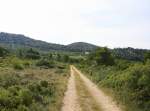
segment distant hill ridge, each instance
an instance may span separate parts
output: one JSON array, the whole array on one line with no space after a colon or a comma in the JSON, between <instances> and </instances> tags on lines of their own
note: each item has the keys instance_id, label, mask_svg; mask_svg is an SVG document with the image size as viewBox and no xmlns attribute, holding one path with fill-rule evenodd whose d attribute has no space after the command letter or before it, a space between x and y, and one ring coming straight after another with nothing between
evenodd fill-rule
<instances>
[{"instance_id":1,"label":"distant hill ridge","mask_svg":"<svg viewBox=\"0 0 150 111\"><path fill-rule=\"evenodd\" d=\"M67 45L63 45L51 43L45 42L40 40L36 40L25 36L20 34L13 34L1 32L0 35L0 45L10 48L16 49L17 48L34 48L38 49L42 51L65 51L82 52L91 51L97 48L98 46L87 43L82 42L78 42Z\"/></svg>"},{"instance_id":2,"label":"distant hill ridge","mask_svg":"<svg viewBox=\"0 0 150 111\"><path fill-rule=\"evenodd\" d=\"M63 45L51 43L45 42L40 40L36 40L25 36L20 34L13 34L1 32L0 35L0 46L2 46L6 47L10 49L25 48L33 48L38 49L38 50L47 52L50 51L60 51L77 52L85 52L94 51L98 46L88 43L82 42L77 42L67 45ZM140 60L140 61L144 59L144 53L150 50L140 49L136 49L128 47L129 48L121 48L109 49L111 50L113 55L116 57L129 60Z\"/></svg>"},{"instance_id":3,"label":"distant hill ridge","mask_svg":"<svg viewBox=\"0 0 150 111\"><path fill-rule=\"evenodd\" d=\"M73 43L66 46L73 51L80 51L81 52L86 51L90 51L95 50L98 46L88 43L82 42L77 42Z\"/></svg>"}]
</instances>

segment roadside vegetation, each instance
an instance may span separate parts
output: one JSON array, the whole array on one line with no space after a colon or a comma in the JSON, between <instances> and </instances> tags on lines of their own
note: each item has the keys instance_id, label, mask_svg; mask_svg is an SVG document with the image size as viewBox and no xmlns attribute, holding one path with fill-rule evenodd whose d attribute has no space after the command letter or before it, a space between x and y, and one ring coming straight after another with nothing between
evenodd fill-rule
<instances>
[{"instance_id":1,"label":"roadside vegetation","mask_svg":"<svg viewBox=\"0 0 150 111\"><path fill-rule=\"evenodd\" d=\"M97 84L101 87L106 88L110 91L113 91L113 95L116 101L117 99L118 103L120 103L125 106L125 111L149 111L150 107L150 59L149 52L145 53L144 60L135 60L123 59L119 57L113 55L109 49L105 48L99 48L91 53L90 53L82 63L77 65L83 72Z\"/></svg>"},{"instance_id":2,"label":"roadside vegetation","mask_svg":"<svg viewBox=\"0 0 150 111\"><path fill-rule=\"evenodd\" d=\"M69 75L69 64L76 64L89 78L95 82L98 86L108 90L108 91L113 92L112 95L121 105L125 106L124 111L149 111L150 107L150 52L147 50L142 51L140 50L134 50L130 48L124 49L114 49L113 51L105 47L103 49L102 47L95 50L88 54L81 53L59 52L53 52L55 51L47 52L39 52L38 50L31 48L21 48L14 51L10 50L0 47L0 110L3 111L60 111L65 90L66 90L67 82ZM81 83L80 90L80 102L84 103L83 93L86 93L82 90L83 88L82 82L77 76L78 82L79 80L78 87ZM86 104L82 104L86 109ZM91 103L87 100L85 103Z\"/></svg>"},{"instance_id":3,"label":"roadside vegetation","mask_svg":"<svg viewBox=\"0 0 150 111\"><path fill-rule=\"evenodd\" d=\"M66 90L67 82L69 74L68 70L69 68L67 64L62 61L64 60L58 61L57 59L57 55L52 55L48 53L41 53L34 49L20 49L15 52L12 53L12 52L2 47L0 47L0 111L60 111L65 90Z\"/></svg>"}]
</instances>

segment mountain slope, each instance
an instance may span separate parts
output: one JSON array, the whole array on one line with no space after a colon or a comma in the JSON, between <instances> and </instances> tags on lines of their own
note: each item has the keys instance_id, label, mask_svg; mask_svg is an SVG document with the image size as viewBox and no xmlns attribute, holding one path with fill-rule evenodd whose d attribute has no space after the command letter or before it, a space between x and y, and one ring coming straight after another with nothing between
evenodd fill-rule
<instances>
[{"instance_id":1,"label":"mountain slope","mask_svg":"<svg viewBox=\"0 0 150 111\"><path fill-rule=\"evenodd\" d=\"M56 44L48 43L43 41L37 40L32 39L23 35L16 34L2 33L4 32L0 33L0 44L2 44L10 48L10 47L13 48L22 47L26 48L30 47L32 48L36 48L40 50L46 51L53 50L63 50L65 46Z\"/></svg>"},{"instance_id":2,"label":"mountain slope","mask_svg":"<svg viewBox=\"0 0 150 111\"><path fill-rule=\"evenodd\" d=\"M142 49L136 49L129 47L127 48L116 48L112 50L114 56L120 58L130 60L134 60L137 61L135 60L143 61L144 59L144 54L150 50Z\"/></svg>"},{"instance_id":3,"label":"mountain slope","mask_svg":"<svg viewBox=\"0 0 150 111\"><path fill-rule=\"evenodd\" d=\"M97 47L97 46L92 44L81 42L77 42L75 43L69 44L67 47L68 50L77 51L78 51L82 52L95 50Z\"/></svg>"},{"instance_id":4,"label":"mountain slope","mask_svg":"<svg viewBox=\"0 0 150 111\"><path fill-rule=\"evenodd\" d=\"M91 44L81 42L79 43L75 43L68 45L63 45L50 43L38 40L35 40L30 38L23 35L17 34L13 34L1 32L0 35L0 45L13 49L20 48L34 48L38 49L42 51L74 51L78 52L87 51L91 51L97 47L98 46L95 46Z\"/></svg>"}]
</instances>

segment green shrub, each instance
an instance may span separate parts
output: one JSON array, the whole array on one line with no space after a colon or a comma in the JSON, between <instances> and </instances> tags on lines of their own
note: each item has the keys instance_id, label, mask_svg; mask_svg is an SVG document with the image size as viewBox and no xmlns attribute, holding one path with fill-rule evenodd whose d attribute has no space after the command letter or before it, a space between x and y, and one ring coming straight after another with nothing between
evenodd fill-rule
<instances>
[{"instance_id":1,"label":"green shrub","mask_svg":"<svg viewBox=\"0 0 150 111\"><path fill-rule=\"evenodd\" d=\"M14 85L18 85L20 80L20 79L19 75L18 75L14 73L10 74L2 74L0 75L0 79L1 83L0 81L0 87L7 88L8 88Z\"/></svg>"},{"instance_id":2,"label":"green shrub","mask_svg":"<svg viewBox=\"0 0 150 111\"><path fill-rule=\"evenodd\" d=\"M10 91L13 96L17 96L18 95L18 91L22 88L18 85L12 85L14 86L10 86L8 89L9 93Z\"/></svg>"},{"instance_id":3,"label":"green shrub","mask_svg":"<svg viewBox=\"0 0 150 111\"><path fill-rule=\"evenodd\" d=\"M46 88L48 87L48 82L43 80L44 81L40 81L40 85L43 87L47 87Z\"/></svg>"},{"instance_id":4,"label":"green shrub","mask_svg":"<svg viewBox=\"0 0 150 111\"><path fill-rule=\"evenodd\" d=\"M14 69L21 70L25 69L24 68L24 66L20 63L14 63L13 65Z\"/></svg>"},{"instance_id":5,"label":"green shrub","mask_svg":"<svg viewBox=\"0 0 150 111\"><path fill-rule=\"evenodd\" d=\"M31 63L29 62L24 62L23 65L28 68L29 66L30 68Z\"/></svg>"},{"instance_id":6,"label":"green shrub","mask_svg":"<svg viewBox=\"0 0 150 111\"><path fill-rule=\"evenodd\" d=\"M54 67L54 63L53 62L46 59L43 59L39 60L36 64L36 66L41 66L49 68L53 68Z\"/></svg>"},{"instance_id":7,"label":"green shrub","mask_svg":"<svg viewBox=\"0 0 150 111\"><path fill-rule=\"evenodd\" d=\"M98 48L93 52L90 54L89 53L88 60L91 61L92 60L96 62L98 66L99 65L104 65L109 66L110 65L114 65L115 63L114 59L111 53L107 47L103 47L105 48Z\"/></svg>"},{"instance_id":8,"label":"green shrub","mask_svg":"<svg viewBox=\"0 0 150 111\"><path fill-rule=\"evenodd\" d=\"M144 59L146 62L149 58L150 60L150 50L148 53L147 51L144 55Z\"/></svg>"},{"instance_id":9,"label":"green shrub","mask_svg":"<svg viewBox=\"0 0 150 111\"><path fill-rule=\"evenodd\" d=\"M0 105L3 107L7 108L7 106L10 102L9 103L10 98L9 98L11 94L10 93L10 92L6 90L1 88L0 91Z\"/></svg>"},{"instance_id":10,"label":"green shrub","mask_svg":"<svg viewBox=\"0 0 150 111\"><path fill-rule=\"evenodd\" d=\"M62 90L63 89L59 88L59 84L62 84L55 81L57 81L56 77L55 79L56 74L53 79L46 78L46 80L45 81L42 75L41 79L39 76L38 80L36 77L38 76L28 76L31 74L27 74L21 73L17 71L17 73L12 72L6 73L8 74L2 73L0 75L0 111L49 111L49 105L52 105L49 103L56 104L55 102L58 96L60 96ZM47 77L51 77L51 73L50 72L50 76L48 75ZM48 80L50 80L50 83L48 83ZM61 76L58 76L58 80L59 78ZM45 75L44 76L45 78ZM53 80L54 79L56 80Z\"/></svg>"},{"instance_id":11,"label":"green shrub","mask_svg":"<svg viewBox=\"0 0 150 111\"><path fill-rule=\"evenodd\" d=\"M28 107L27 107L23 105L19 105L17 109L17 111L29 111Z\"/></svg>"},{"instance_id":12,"label":"green shrub","mask_svg":"<svg viewBox=\"0 0 150 111\"><path fill-rule=\"evenodd\" d=\"M70 59L68 55L64 55L63 58L64 63L65 62L69 62L69 58Z\"/></svg>"},{"instance_id":13,"label":"green shrub","mask_svg":"<svg viewBox=\"0 0 150 111\"><path fill-rule=\"evenodd\" d=\"M31 92L37 92L37 93L41 90L41 86L37 83L30 83L29 85L28 83L28 88L29 88Z\"/></svg>"},{"instance_id":14,"label":"green shrub","mask_svg":"<svg viewBox=\"0 0 150 111\"><path fill-rule=\"evenodd\" d=\"M4 57L8 55L9 51L6 49L2 47L0 47L0 57Z\"/></svg>"},{"instance_id":15,"label":"green shrub","mask_svg":"<svg viewBox=\"0 0 150 111\"><path fill-rule=\"evenodd\" d=\"M101 82L102 84L108 87L114 88L121 97L120 98L124 103L129 104L134 104L141 109L143 110L141 111L149 111L150 105L150 92L150 65L137 64L133 66L128 68L126 71L123 71L119 74L110 75Z\"/></svg>"},{"instance_id":16,"label":"green shrub","mask_svg":"<svg viewBox=\"0 0 150 111\"><path fill-rule=\"evenodd\" d=\"M90 66L85 64L84 66L82 65L79 66L82 70L86 72L86 74L90 74L88 76L92 78L93 81L97 83L101 86L106 87L112 89L115 93L115 99L117 99L120 103L120 101L128 107L130 108L133 107L133 109L128 110L131 111L149 111L150 107L150 61L148 60L143 64L144 63L122 60L117 59L116 64L112 66Z\"/></svg>"},{"instance_id":17,"label":"green shrub","mask_svg":"<svg viewBox=\"0 0 150 111\"><path fill-rule=\"evenodd\" d=\"M19 94L18 94L21 99L22 104L25 104L23 105L28 106L32 104L32 92L31 94L30 90L27 89L23 89L19 91Z\"/></svg>"},{"instance_id":18,"label":"green shrub","mask_svg":"<svg viewBox=\"0 0 150 111\"><path fill-rule=\"evenodd\" d=\"M30 59L40 59L41 57L39 52L31 48L32 49L27 50L25 53L25 58Z\"/></svg>"}]
</instances>

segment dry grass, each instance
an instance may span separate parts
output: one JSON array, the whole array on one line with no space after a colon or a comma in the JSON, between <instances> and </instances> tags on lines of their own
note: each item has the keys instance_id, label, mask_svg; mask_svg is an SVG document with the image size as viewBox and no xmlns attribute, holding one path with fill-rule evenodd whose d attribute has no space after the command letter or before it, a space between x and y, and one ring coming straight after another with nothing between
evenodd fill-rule
<instances>
[{"instance_id":1,"label":"dry grass","mask_svg":"<svg viewBox=\"0 0 150 111\"><path fill-rule=\"evenodd\" d=\"M43 81L48 81L49 83L53 88L54 85L55 91L53 97L50 98L49 111L60 111L62 105L62 101L64 96L64 92L65 92L67 86L67 82L69 74L68 69L62 69L64 70L60 73L55 73L59 71L56 70L60 70L56 68L50 69L46 69L34 68L30 69L30 68L22 70L15 70L12 68L0 68L0 74L12 74L17 73L22 75L27 76L30 81L41 80L39 81L45 80Z\"/></svg>"},{"instance_id":2,"label":"dry grass","mask_svg":"<svg viewBox=\"0 0 150 111\"><path fill-rule=\"evenodd\" d=\"M82 109L82 111L101 111L101 110L94 99L88 91L86 87L78 74L76 74L76 82L77 92L79 96L79 100L78 100L80 103L80 105Z\"/></svg>"},{"instance_id":3,"label":"dry grass","mask_svg":"<svg viewBox=\"0 0 150 111\"><path fill-rule=\"evenodd\" d=\"M34 69L29 69L24 71L28 74L29 73L36 77L37 78L43 80L49 81L49 83L53 85L54 83L55 85L56 91L54 96L51 100L51 104L49 106L49 111L60 111L62 104L63 99L65 91L66 91L68 76L67 71L63 73L54 73L57 72L58 69L38 69L32 70Z\"/></svg>"}]
</instances>

